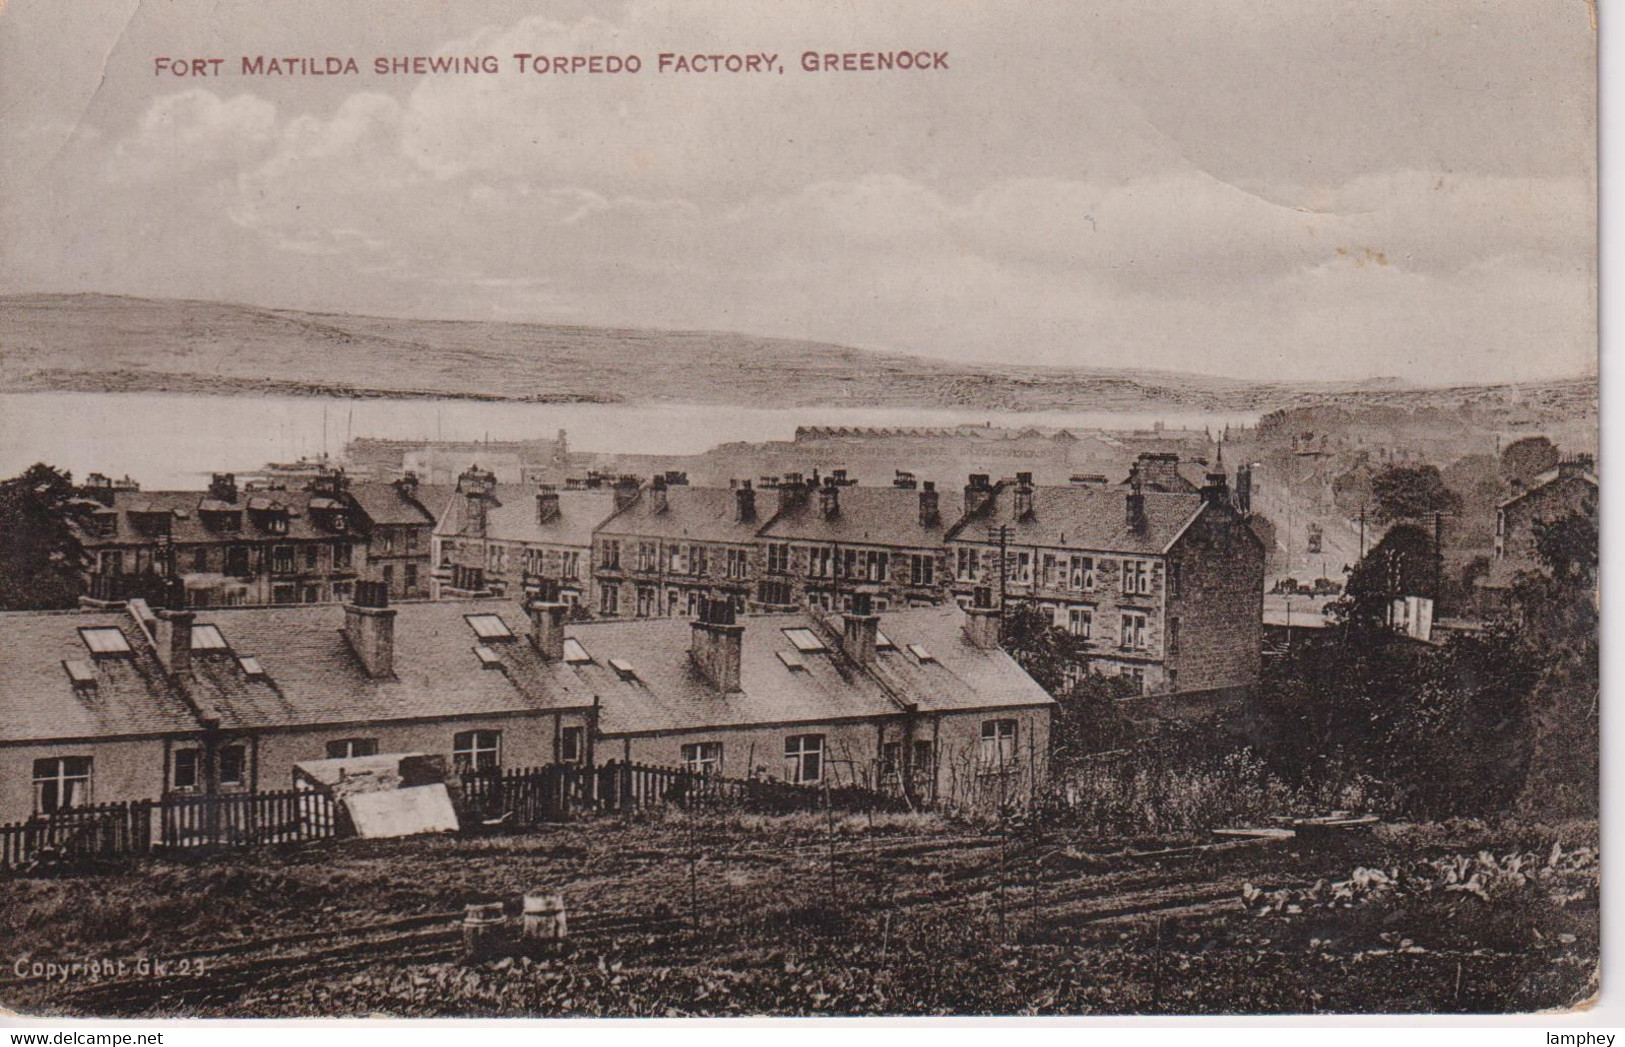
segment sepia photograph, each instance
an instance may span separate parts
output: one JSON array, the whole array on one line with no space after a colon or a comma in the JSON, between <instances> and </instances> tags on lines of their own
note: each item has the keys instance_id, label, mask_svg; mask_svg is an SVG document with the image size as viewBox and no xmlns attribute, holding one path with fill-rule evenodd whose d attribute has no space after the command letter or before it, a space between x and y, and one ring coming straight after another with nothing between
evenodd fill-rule
<instances>
[{"instance_id":1,"label":"sepia photograph","mask_svg":"<svg viewBox=\"0 0 1625 1047\"><path fill-rule=\"evenodd\" d=\"M15 0L0 6L0 1003L6 1022L120 1019L1390 1016L1581 1015L1601 999L1597 7L1581 0L1256 0L830 4L801 0L473 0L467 3Z\"/></svg>"}]
</instances>

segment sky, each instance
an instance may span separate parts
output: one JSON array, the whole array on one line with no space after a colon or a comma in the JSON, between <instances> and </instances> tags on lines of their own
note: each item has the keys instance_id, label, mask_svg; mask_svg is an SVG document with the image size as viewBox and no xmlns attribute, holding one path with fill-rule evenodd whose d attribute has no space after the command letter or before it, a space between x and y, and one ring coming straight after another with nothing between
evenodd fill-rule
<instances>
[{"instance_id":1,"label":"sky","mask_svg":"<svg viewBox=\"0 0 1625 1047\"><path fill-rule=\"evenodd\" d=\"M0 14L0 293L100 292L387 315L741 331L962 360L1183 370L1258 379L1530 380L1596 371L1594 34L1585 0L1204 0L1180 5L1134 0L1004 3L928 0L630 0L620 3L417 0L412 5L301 0L11 0ZM807 73L802 52L944 51L947 69ZM658 74L659 53L777 53L784 73ZM497 55L496 75L375 76L376 56ZM639 74L521 74L514 54L641 56ZM359 76L243 76L243 55L356 58ZM218 76L176 78L154 60L221 57Z\"/></svg>"}]
</instances>

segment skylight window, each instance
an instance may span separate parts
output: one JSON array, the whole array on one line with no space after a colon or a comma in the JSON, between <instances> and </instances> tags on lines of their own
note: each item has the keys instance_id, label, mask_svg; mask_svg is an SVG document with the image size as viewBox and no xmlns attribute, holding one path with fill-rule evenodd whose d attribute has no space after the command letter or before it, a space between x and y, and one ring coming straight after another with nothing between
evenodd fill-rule
<instances>
[{"instance_id":1,"label":"skylight window","mask_svg":"<svg viewBox=\"0 0 1625 1047\"><path fill-rule=\"evenodd\" d=\"M881 631L877 629L876 634L876 647L880 650L896 650L896 644L891 640Z\"/></svg>"},{"instance_id":2,"label":"skylight window","mask_svg":"<svg viewBox=\"0 0 1625 1047\"><path fill-rule=\"evenodd\" d=\"M784 634L800 653L813 653L827 651L827 647L812 630L803 628L782 629Z\"/></svg>"},{"instance_id":3,"label":"skylight window","mask_svg":"<svg viewBox=\"0 0 1625 1047\"><path fill-rule=\"evenodd\" d=\"M617 658L610 658L609 665L624 679L635 679L637 675L634 666L630 663L623 659Z\"/></svg>"},{"instance_id":4,"label":"skylight window","mask_svg":"<svg viewBox=\"0 0 1625 1047\"><path fill-rule=\"evenodd\" d=\"M473 650L484 668L498 668L502 663L501 657L490 647L483 645L475 645Z\"/></svg>"},{"instance_id":5,"label":"skylight window","mask_svg":"<svg viewBox=\"0 0 1625 1047\"><path fill-rule=\"evenodd\" d=\"M495 614L475 614L465 616L466 620L477 635L483 640L508 640L513 638L513 634L501 617Z\"/></svg>"},{"instance_id":6,"label":"skylight window","mask_svg":"<svg viewBox=\"0 0 1625 1047\"><path fill-rule=\"evenodd\" d=\"M922 663L927 663L936 661L933 655L922 646L917 644L908 644L908 650Z\"/></svg>"},{"instance_id":7,"label":"skylight window","mask_svg":"<svg viewBox=\"0 0 1625 1047\"><path fill-rule=\"evenodd\" d=\"M79 629L82 640L93 655L127 655L131 653L131 649L123 633L116 627L94 627Z\"/></svg>"},{"instance_id":8,"label":"skylight window","mask_svg":"<svg viewBox=\"0 0 1625 1047\"><path fill-rule=\"evenodd\" d=\"M777 655L786 668L792 671L807 671L807 665L798 653L787 651L777 651Z\"/></svg>"},{"instance_id":9,"label":"skylight window","mask_svg":"<svg viewBox=\"0 0 1625 1047\"><path fill-rule=\"evenodd\" d=\"M251 678L264 678L267 674L257 658L250 656L243 656L238 658L239 664L245 674Z\"/></svg>"},{"instance_id":10,"label":"skylight window","mask_svg":"<svg viewBox=\"0 0 1625 1047\"><path fill-rule=\"evenodd\" d=\"M74 686L81 687L94 687L97 682L97 676L93 666L83 661L71 660L64 660L62 664Z\"/></svg>"},{"instance_id":11,"label":"skylight window","mask_svg":"<svg viewBox=\"0 0 1625 1047\"><path fill-rule=\"evenodd\" d=\"M580 642L576 638L570 637L565 639L563 646L563 659L568 664L592 664L593 658Z\"/></svg>"},{"instance_id":12,"label":"skylight window","mask_svg":"<svg viewBox=\"0 0 1625 1047\"><path fill-rule=\"evenodd\" d=\"M229 646L217 626L210 624L194 625L191 636L191 649L195 651L206 650L228 650Z\"/></svg>"}]
</instances>

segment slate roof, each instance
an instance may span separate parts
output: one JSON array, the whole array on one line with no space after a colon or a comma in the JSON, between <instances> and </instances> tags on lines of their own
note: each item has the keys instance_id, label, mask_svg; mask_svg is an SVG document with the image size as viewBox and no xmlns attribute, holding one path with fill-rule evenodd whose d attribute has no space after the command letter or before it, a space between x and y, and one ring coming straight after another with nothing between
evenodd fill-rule
<instances>
[{"instance_id":1,"label":"slate roof","mask_svg":"<svg viewBox=\"0 0 1625 1047\"><path fill-rule=\"evenodd\" d=\"M574 624L566 628L594 660L581 664L544 661L529 642L530 619L514 600L481 600L399 603L394 621L394 674L381 680L368 677L341 631L345 613L339 605L226 608L197 611L196 623L216 626L228 645L227 650L191 652L192 678L168 681L142 629L127 612L49 612L0 615L0 628L9 649L0 663L0 742L197 731L187 700L228 730L551 712L600 704L601 730L614 735L847 719L901 713L905 703L917 703L923 712L1047 705L1053 700L1002 651L977 649L962 637L963 612L952 606L903 611L881 617L880 629L897 647L878 652L873 670L863 671L838 651L839 618L824 622L807 614L742 617L741 693L719 694L697 669L690 655L692 624L676 618ZM91 657L77 630L87 626L116 626L133 649L128 656ZM482 641L496 655L497 667L487 669L472 649L481 642L465 619L468 614L497 614L514 638ZM801 653L799 668L789 667L779 654L796 651L784 629L823 630L829 651ZM98 687L76 691L61 660L92 662ZM250 677L238 657L253 656L264 674ZM924 648L933 658L921 662L909 645ZM633 667L628 677L611 659Z\"/></svg>"},{"instance_id":2,"label":"slate roof","mask_svg":"<svg viewBox=\"0 0 1625 1047\"><path fill-rule=\"evenodd\" d=\"M949 531L963 514L963 495L958 489L938 490L939 511L935 522L926 525L920 518L920 491L906 488L849 486L839 488L837 513L826 518L821 511L821 495L810 490L803 505L775 516L760 532L763 538L803 541L867 544L906 548L940 547Z\"/></svg>"},{"instance_id":3,"label":"slate roof","mask_svg":"<svg viewBox=\"0 0 1625 1047\"><path fill-rule=\"evenodd\" d=\"M537 488L533 485L498 485L494 492L497 503L487 513L487 534L490 539L535 544L590 547L594 530L613 514L614 494L610 489L558 490L559 514L547 523L538 523L536 503ZM464 534L469 523L467 499L454 491L440 518L437 533L450 536Z\"/></svg>"},{"instance_id":4,"label":"slate roof","mask_svg":"<svg viewBox=\"0 0 1625 1047\"><path fill-rule=\"evenodd\" d=\"M179 544L227 543L259 539L321 539L347 536L350 532L329 529L317 521L327 514L310 512L310 501L326 498L305 490L269 490L242 493L234 504L212 502L205 491L115 491L112 511L118 518L116 534L105 536L85 534L82 543L88 548L154 541L159 530L136 526L131 515L153 514L168 518L168 534ZM208 526L200 510L217 508L241 513L241 531L228 531ZM263 526L264 520L253 509L267 508L281 505L289 510L287 532L273 532Z\"/></svg>"},{"instance_id":5,"label":"slate roof","mask_svg":"<svg viewBox=\"0 0 1625 1047\"><path fill-rule=\"evenodd\" d=\"M1117 488L1034 486L1032 515L1017 520L1013 510L1014 487L1000 484L987 508L959 523L948 536L951 540L988 544L988 527L1011 526L1011 545L1069 548L1144 555L1163 553L1197 517L1204 507L1202 496L1196 493L1169 493L1148 491L1144 494L1146 525L1141 531L1129 530L1125 492Z\"/></svg>"},{"instance_id":6,"label":"slate roof","mask_svg":"<svg viewBox=\"0 0 1625 1047\"><path fill-rule=\"evenodd\" d=\"M21 612L0 614L0 641L5 647L0 659L0 742L69 738L112 737L195 731L199 725L182 698L170 687L139 626L125 612ZM119 628L132 650L129 655L92 657L77 630L100 626ZM89 664L96 676L95 688L75 688L62 664L64 660Z\"/></svg>"},{"instance_id":7,"label":"slate roof","mask_svg":"<svg viewBox=\"0 0 1625 1047\"><path fill-rule=\"evenodd\" d=\"M917 702L923 712L1052 704L1053 700L1003 651L973 648L962 636L963 611L949 606L903 611L881 617L880 629L897 647L878 652L874 673L863 672L838 652L838 645L826 634L830 651L799 654L804 668L789 668L778 654L796 652L783 630L820 628L808 614L742 616L741 693L722 695L710 686L688 656L692 625L683 619L655 619L576 624L567 630L594 657L594 664L576 667L601 695L600 729L610 736L901 714L903 702ZM632 664L637 678L626 680L608 663L617 658ZM908 649L910 643L923 647L934 659L923 664Z\"/></svg>"},{"instance_id":8,"label":"slate roof","mask_svg":"<svg viewBox=\"0 0 1625 1047\"><path fill-rule=\"evenodd\" d=\"M772 514L776 492L764 489L756 492L757 515L750 521L737 520L737 493L731 488L677 485L667 488L667 509L657 513L651 492L645 488L636 502L605 520L597 529L599 533L613 536L682 539L740 544L751 543L764 522Z\"/></svg>"},{"instance_id":9,"label":"slate roof","mask_svg":"<svg viewBox=\"0 0 1625 1047\"><path fill-rule=\"evenodd\" d=\"M1599 488L1599 480L1595 473L1588 469L1570 471L1559 468L1554 468L1538 475L1527 488L1501 501L1498 507L1505 508L1561 480L1577 479L1594 488Z\"/></svg>"},{"instance_id":10,"label":"slate roof","mask_svg":"<svg viewBox=\"0 0 1625 1047\"><path fill-rule=\"evenodd\" d=\"M394 483L374 481L352 482L347 491L373 524L390 526L425 525L434 523L434 510L420 499L426 488L420 487L415 498L408 498Z\"/></svg>"}]
</instances>

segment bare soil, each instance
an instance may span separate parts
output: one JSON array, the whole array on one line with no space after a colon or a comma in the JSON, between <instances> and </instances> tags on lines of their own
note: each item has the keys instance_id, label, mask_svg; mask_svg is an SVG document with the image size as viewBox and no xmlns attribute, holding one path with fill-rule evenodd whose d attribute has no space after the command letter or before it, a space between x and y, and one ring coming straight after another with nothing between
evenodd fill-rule
<instances>
[{"instance_id":1,"label":"bare soil","mask_svg":"<svg viewBox=\"0 0 1625 1047\"><path fill-rule=\"evenodd\" d=\"M1403 828L1309 848L1301 841L1234 841L1210 848L1216 837L1106 840L960 824L933 816L694 816L661 813L570 824L518 836L330 842L0 882L0 940L12 944L0 973L0 1001L22 1013L105 1016L935 1014L1070 1014L1528 1011L1572 1006L1596 993L1597 895L1560 907L1502 907L1465 895L1438 902L1260 916L1242 906L1244 884L1270 890L1348 877L1351 869L1442 856L1595 844L1595 824L1553 829ZM563 954L463 960L460 921L466 903L499 899L513 918L521 894L537 887L564 891L571 942ZM125 960L125 972L38 977L29 964Z\"/></svg>"}]
</instances>

